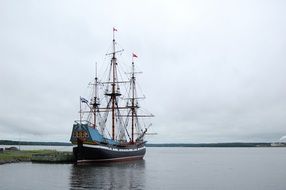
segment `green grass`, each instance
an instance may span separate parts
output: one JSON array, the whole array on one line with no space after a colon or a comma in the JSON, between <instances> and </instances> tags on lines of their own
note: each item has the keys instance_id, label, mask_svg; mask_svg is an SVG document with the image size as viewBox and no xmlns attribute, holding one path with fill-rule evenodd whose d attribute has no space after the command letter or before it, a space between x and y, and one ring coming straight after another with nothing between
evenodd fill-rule
<instances>
[{"instance_id":1,"label":"green grass","mask_svg":"<svg viewBox=\"0 0 286 190\"><path fill-rule=\"evenodd\" d=\"M55 150L23 150L21 151L5 151L1 153L0 154L0 161L5 162L12 161L10 162L17 161L30 161L32 157L33 154L52 154L56 152Z\"/></svg>"},{"instance_id":2,"label":"green grass","mask_svg":"<svg viewBox=\"0 0 286 190\"><path fill-rule=\"evenodd\" d=\"M33 155L31 159L32 162L39 162L56 163L69 163L74 161L74 157L72 152L54 152L50 153L43 153L33 154Z\"/></svg>"}]
</instances>

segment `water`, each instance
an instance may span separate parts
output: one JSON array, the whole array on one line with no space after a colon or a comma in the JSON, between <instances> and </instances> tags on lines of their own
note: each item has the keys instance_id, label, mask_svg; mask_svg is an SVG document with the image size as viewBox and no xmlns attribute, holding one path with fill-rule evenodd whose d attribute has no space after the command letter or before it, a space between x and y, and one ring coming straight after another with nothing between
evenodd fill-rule
<instances>
[{"instance_id":1,"label":"water","mask_svg":"<svg viewBox=\"0 0 286 190\"><path fill-rule=\"evenodd\" d=\"M249 190L286 190L286 148L147 148L147 152L145 160L131 162L95 165L95 164L78 165L68 164L43 164L21 163L0 165L0 190L24 189L69 189L73 190L80 189L155 189L183 189L206 190L234 190L238 189Z\"/></svg>"}]
</instances>

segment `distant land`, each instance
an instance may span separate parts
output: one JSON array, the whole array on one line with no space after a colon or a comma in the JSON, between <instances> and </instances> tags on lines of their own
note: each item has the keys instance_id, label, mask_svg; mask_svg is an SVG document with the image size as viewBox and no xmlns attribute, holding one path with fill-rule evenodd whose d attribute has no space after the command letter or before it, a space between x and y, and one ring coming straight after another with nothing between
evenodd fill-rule
<instances>
[{"instance_id":1,"label":"distant land","mask_svg":"<svg viewBox=\"0 0 286 190\"><path fill-rule=\"evenodd\" d=\"M229 143L199 143L195 144L189 143L174 143L156 144L146 144L147 147L270 147L271 145L271 143L253 143L235 142L231 142Z\"/></svg>"},{"instance_id":2,"label":"distant land","mask_svg":"<svg viewBox=\"0 0 286 190\"><path fill-rule=\"evenodd\" d=\"M230 142L228 143L195 143L197 144L191 143L161 143L163 144L156 143L158 144L148 143L145 145L148 147L270 147L271 145L271 143L259 142L260 143L254 142L251 143L247 142ZM72 146L72 144L68 142L39 142L21 141L1 140L0 141L0 145L27 145L46 146Z\"/></svg>"}]
</instances>

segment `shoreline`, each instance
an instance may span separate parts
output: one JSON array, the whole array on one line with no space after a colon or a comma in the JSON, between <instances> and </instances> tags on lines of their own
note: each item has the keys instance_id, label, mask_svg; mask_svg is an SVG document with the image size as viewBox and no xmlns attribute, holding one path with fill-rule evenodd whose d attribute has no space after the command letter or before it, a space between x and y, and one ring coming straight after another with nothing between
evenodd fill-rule
<instances>
[{"instance_id":1,"label":"shoreline","mask_svg":"<svg viewBox=\"0 0 286 190\"><path fill-rule=\"evenodd\" d=\"M0 165L9 164L15 163L26 162L31 162L31 160L24 160L18 159L15 159L11 160L0 160Z\"/></svg>"},{"instance_id":2,"label":"shoreline","mask_svg":"<svg viewBox=\"0 0 286 190\"><path fill-rule=\"evenodd\" d=\"M51 150L6 150L0 153L0 165L13 163L26 162L51 163L72 163L74 162L74 158L72 152L67 152Z\"/></svg>"}]
</instances>

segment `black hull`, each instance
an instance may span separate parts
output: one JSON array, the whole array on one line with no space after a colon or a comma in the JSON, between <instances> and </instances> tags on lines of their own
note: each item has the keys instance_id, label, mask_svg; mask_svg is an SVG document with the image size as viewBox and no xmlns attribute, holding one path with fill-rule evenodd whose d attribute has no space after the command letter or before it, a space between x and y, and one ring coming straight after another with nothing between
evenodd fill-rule
<instances>
[{"instance_id":1,"label":"black hull","mask_svg":"<svg viewBox=\"0 0 286 190\"><path fill-rule=\"evenodd\" d=\"M143 158L145 154L146 150L144 146L139 148L122 148L118 147L114 148L115 147L111 148L107 146L97 145L81 145L73 148L73 152L77 162L79 163L84 162L108 162L121 161L134 160L143 159Z\"/></svg>"}]
</instances>

